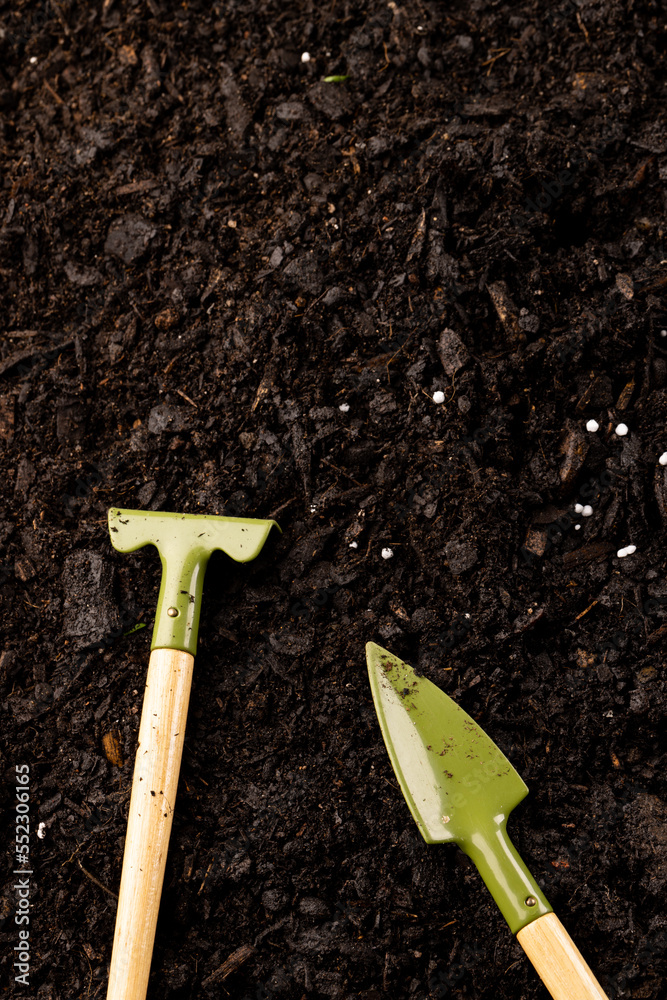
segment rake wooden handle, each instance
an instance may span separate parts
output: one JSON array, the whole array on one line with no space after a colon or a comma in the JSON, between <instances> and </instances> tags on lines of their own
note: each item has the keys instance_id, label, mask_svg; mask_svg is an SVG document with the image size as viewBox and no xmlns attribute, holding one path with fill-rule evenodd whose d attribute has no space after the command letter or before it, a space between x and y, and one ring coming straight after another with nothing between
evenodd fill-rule
<instances>
[{"instance_id":1,"label":"rake wooden handle","mask_svg":"<svg viewBox=\"0 0 667 1000\"><path fill-rule=\"evenodd\" d=\"M516 935L519 942L554 1000L609 1000L589 967L555 913L551 912L540 917L523 927Z\"/></svg>"},{"instance_id":2,"label":"rake wooden handle","mask_svg":"<svg viewBox=\"0 0 667 1000\"><path fill-rule=\"evenodd\" d=\"M146 995L182 754L194 659L191 654L177 650L154 649L150 657L136 754L110 972L107 1000L145 1000Z\"/></svg>"}]
</instances>

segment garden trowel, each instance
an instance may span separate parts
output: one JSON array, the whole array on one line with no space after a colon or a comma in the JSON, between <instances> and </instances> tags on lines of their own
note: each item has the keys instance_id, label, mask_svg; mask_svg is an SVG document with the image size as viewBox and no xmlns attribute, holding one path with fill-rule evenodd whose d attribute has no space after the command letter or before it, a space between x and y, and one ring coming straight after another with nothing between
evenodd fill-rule
<instances>
[{"instance_id":1,"label":"garden trowel","mask_svg":"<svg viewBox=\"0 0 667 1000\"><path fill-rule=\"evenodd\" d=\"M511 929L555 1000L607 1000L606 995L518 854L505 831L509 813L527 794L528 788L502 752L481 729L452 699L427 679L416 675L411 667L373 642L366 645L368 668L373 697L382 733L396 776L419 830L427 843L456 843L473 861Z\"/></svg>"}]
</instances>

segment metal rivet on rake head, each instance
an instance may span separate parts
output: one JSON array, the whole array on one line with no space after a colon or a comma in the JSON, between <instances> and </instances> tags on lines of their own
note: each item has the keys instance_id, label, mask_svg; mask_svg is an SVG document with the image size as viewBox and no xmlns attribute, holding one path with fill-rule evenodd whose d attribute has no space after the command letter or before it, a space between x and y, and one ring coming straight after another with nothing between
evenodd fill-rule
<instances>
[{"instance_id":1,"label":"metal rivet on rake head","mask_svg":"<svg viewBox=\"0 0 667 1000\"><path fill-rule=\"evenodd\" d=\"M534 907L537 903L537 899L533 896L528 896L525 901L525 905L529 907Z\"/></svg>"},{"instance_id":2,"label":"metal rivet on rake head","mask_svg":"<svg viewBox=\"0 0 667 1000\"><path fill-rule=\"evenodd\" d=\"M178 611L175 607L170 607L167 611L167 615L170 617L174 618L178 616L179 612Z\"/></svg>"}]
</instances>

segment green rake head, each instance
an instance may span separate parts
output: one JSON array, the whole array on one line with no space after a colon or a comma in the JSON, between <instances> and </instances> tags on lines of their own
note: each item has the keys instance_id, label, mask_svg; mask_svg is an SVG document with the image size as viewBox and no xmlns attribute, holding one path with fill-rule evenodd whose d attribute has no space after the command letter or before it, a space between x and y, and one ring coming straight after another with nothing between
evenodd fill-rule
<instances>
[{"instance_id":1,"label":"green rake head","mask_svg":"<svg viewBox=\"0 0 667 1000\"><path fill-rule=\"evenodd\" d=\"M237 562L247 562L258 556L272 527L279 525L273 520L132 510L111 508L107 516L112 544L120 552L131 552L149 544L155 545L160 555L163 570L151 648L179 649L195 656L204 575L210 555L220 549Z\"/></svg>"}]
</instances>

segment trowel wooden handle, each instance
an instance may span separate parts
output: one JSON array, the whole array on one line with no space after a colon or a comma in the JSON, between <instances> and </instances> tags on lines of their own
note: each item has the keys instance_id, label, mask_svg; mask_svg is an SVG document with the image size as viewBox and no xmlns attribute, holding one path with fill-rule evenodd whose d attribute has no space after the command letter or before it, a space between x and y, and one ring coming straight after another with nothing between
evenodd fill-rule
<instances>
[{"instance_id":1,"label":"trowel wooden handle","mask_svg":"<svg viewBox=\"0 0 667 1000\"><path fill-rule=\"evenodd\" d=\"M183 746L194 659L191 654L176 650L156 649L151 653L140 725L129 812L107 1000L145 1000L175 801Z\"/></svg>"},{"instance_id":2,"label":"trowel wooden handle","mask_svg":"<svg viewBox=\"0 0 667 1000\"><path fill-rule=\"evenodd\" d=\"M556 915L551 912L529 923L516 934L517 938L554 1000L609 1000L586 962Z\"/></svg>"}]
</instances>

